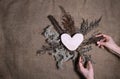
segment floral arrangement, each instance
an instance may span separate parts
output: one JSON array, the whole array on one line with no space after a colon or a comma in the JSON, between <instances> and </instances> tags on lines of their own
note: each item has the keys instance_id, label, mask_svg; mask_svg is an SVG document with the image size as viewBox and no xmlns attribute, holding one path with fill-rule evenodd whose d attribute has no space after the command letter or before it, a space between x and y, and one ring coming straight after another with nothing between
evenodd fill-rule
<instances>
[{"instance_id":1,"label":"floral arrangement","mask_svg":"<svg viewBox=\"0 0 120 79\"><path fill-rule=\"evenodd\" d=\"M102 17L101 17L97 20L93 21L89 23L88 20L82 19L83 21L81 23L80 27L78 28L75 27L75 24L73 19L69 13L65 11L65 9L61 6L59 6L61 10L63 15L62 18L62 26L60 26L56 19L51 15L48 15L48 19L49 19L52 25L48 25L41 34L45 37L47 45L43 45L40 50L36 51L37 55L41 55L42 54L47 53L53 56L54 57L58 68L63 68L63 63L70 60L73 60L74 63L78 57L81 56L82 56L82 57L84 61L84 63L89 60L91 60L91 56L86 54L86 52L90 51L92 48L91 44L95 44L98 40L102 39L102 37L95 37L95 34L94 34L89 37L84 39L80 46L75 50L73 51L68 50L61 42L60 36L62 35L60 34L66 33L70 35L71 36L72 36L76 33L80 33L84 35L85 38L86 36L91 30L92 30L98 27L99 27L99 22L100 22Z\"/></svg>"}]
</instances>

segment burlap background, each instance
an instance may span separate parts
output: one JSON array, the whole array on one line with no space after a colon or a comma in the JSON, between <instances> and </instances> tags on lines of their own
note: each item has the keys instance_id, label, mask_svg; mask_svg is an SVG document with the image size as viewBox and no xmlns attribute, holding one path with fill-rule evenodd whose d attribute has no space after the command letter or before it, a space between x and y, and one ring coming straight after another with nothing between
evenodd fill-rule
<instances>
[{"instance_id":1,"label":"burlap background","mask_svg":"<svg viewBox=\"0 0 120 79\"><path fill-rule=\"evenodd\" d=\"M104 33L108 34L113 37L113 38L116 42L116 43L120 45L120 0L0 0L0 79L79 79L80 77L75 73L73 68L72 61L66 62L64 65L64 69L62 70L57 70L55 64L54 58L46 54L40 56L36 56L36 52L45 42L44 43L44 38L41 34L41 33L46 26L50 24L49 19L48 21L47 16L48 14L52 14L56 17L58 21L60 21L61 13L61 12L58 6L61 5L73 16L77 27L78 26L79 26L82 20L81 19L83 18L93 20L100 17L101 16L103 16L100 26L101 26L99 30ZM94 46L93 50L88 53L91 54L93 59L96 63L94 66L95 74L95 78L98 79L120 79L120 59L118 58L114 55L108 52L107 51Z\"/></svg>"}]
</instances>

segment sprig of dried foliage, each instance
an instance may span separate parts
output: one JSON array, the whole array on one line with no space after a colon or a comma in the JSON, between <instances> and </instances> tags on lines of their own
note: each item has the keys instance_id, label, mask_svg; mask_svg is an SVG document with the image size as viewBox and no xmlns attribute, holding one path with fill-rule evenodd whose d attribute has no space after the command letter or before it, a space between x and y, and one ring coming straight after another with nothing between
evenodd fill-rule
<instances>
[{"instance_id":1,"label":"sprig of dried foliage","mask_svg":"<svg viewBox=\"0 0 120 79\"><path fill-rule=\"evenodd\" d=\"M75 30L74 20L72 18L70 14L66 12L64 8L61 6L59 6L61 10L63 15L62 18L62 23L65 30L65 32L66 32L72 36L74 34L75 34L76 31Z\"/></svg>"},{"instance_id":2,"label":"sprig of dried foliage","mask_svg":"<svg viewBox=\"0 0 120 79\"><path fill-rule=\"evenodd\" d=\"M98 18L100 19L94 21L93 23L93 21L89 23L88 24L88 20L83 19L83 23L82 21L80 28L80 32L84 35L85 35L95 28L97 28L99 25L100 20L101 22L102 17Z\"/></svg>"}]
</instances>

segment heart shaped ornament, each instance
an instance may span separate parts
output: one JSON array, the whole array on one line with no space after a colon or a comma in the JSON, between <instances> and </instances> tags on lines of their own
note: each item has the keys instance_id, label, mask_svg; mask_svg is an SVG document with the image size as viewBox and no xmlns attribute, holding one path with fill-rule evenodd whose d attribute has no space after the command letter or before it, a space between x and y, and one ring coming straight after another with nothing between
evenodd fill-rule
<instances>
[{"instance_id":1,"label":"heart shaped ornament","mask_svg":"<svg viewBox=\"0 0 120 79\"><path fill-rule=\"evenodd\" d=\"M65 33L61 35L61 41L64 45L64 46L70 50L71 51L73 51L77 49L84 39L84 38L83 34L79 33L76 33L72 38L69 34Z\"/></svg>"}]
</instances>

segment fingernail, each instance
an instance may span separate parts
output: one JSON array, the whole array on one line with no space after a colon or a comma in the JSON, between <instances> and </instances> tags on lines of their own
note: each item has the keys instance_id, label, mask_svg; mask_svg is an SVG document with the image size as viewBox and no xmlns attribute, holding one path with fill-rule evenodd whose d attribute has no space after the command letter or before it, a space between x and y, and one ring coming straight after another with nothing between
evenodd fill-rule
<instances>
[{"instance_id":1,"label":"fingernail","mask_svg":"<svg viewBox=\"0 0 120 79\"><path fill-rule=\"evenodd\" d=\"M97 42L98 45L100 42Z\"/></svg>"},{"instance_id":2,"label":"fingernail","mask_svg":"<svg viewBox=\"0 0 120 79\"><path fill-rule=\"evenodd\" d=\"M88 61L89 64L91 64L91 61Z\"/></svg>"}]
</instances>

